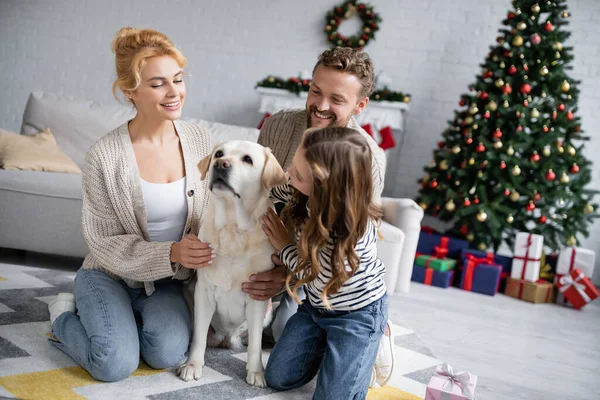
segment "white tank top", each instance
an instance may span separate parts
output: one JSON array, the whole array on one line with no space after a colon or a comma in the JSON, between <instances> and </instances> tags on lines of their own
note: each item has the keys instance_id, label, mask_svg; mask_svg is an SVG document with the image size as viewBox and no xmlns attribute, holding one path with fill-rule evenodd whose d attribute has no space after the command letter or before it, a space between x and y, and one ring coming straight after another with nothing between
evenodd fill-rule
<instances>
[{"instance_id":1,"label":"white tank top","mask_svg":"<svg viewBox=\"0 0 600 400\"><path fill-rule=\"evenodd\" d=\"M147 182L140 178L147 217L147 227L151 241L159 242L178 241L182 239L188 212L187 200L185 191L186 187L186 178L185 176L179 180L169 183L153 183Z\"/></svg>"}]
</instances>

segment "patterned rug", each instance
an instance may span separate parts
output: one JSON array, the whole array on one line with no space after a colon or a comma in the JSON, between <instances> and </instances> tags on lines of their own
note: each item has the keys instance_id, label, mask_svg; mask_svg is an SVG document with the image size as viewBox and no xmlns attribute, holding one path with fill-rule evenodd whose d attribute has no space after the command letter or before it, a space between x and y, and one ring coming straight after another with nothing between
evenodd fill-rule
<instances>
[{"instance_id":1,"label":"patterned rug","mask_svg":"<svg viewBox=\"0 0 600 400\"><path fill-rule=\"evenodd\" d=\"M277 392L269 388L263 389L252 387L245 382L245 368L246 354L223 349L208 349L206 353L206 365L201 381L184 382L168 370L154 370L142 363L132 376L122 382L104 383L96 381L70 358L49 344L47 340L49 329L47 303L59 292L72 291L74 273L4 263L0 263L0 398L59 400L82 399L209 399L302 400L311 398L315 382L293 391ZM368 400L393 399L406 400L423 399L425 387L437 364L441 364L413 331L396 324L394 328L397 364L392 378L387 386L369 391ZM267 349L263 354L265 365L269 355Z\"/></svg>"}]
</instances>

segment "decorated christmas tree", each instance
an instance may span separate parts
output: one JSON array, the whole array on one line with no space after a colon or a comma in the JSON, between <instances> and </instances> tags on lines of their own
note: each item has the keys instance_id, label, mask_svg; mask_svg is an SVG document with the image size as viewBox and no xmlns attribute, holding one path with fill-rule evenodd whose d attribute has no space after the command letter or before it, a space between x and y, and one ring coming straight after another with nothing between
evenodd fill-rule
<instances>
[{"instance_id":1,"label":"decorated christmas tree","mask_svg":"<svg viewBox=\"0 0 600 400\"><path fill-rule=\"evenodd\" d=\"M591 162L582 155L583 143L590 138L583 135L580 119L577 115L578 83L569 76L570 64L573 60L572 48L565 45L570 33L565 29L569 16L565 1L514 0L496 41L481 67L481 73L460 98L460 105L433 154L433 162L426 167L417 201L428 214L453 223L447 234L468 238L473 247L484 249L492 247L496 250L504 240L511 247L517 230L543 234L546 245L552 249L575 245L582 235L586 237L597 205L592 203L592 196L598 191L586 190L591 178Z\"/></svg>"}]
</instances>

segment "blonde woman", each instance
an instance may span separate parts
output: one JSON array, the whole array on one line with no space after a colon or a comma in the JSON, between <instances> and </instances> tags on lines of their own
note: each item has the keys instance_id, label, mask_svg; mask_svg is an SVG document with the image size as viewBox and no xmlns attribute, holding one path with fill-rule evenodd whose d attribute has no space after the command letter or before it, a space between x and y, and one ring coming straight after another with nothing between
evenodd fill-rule
<instances>
[{"instance_id":1,"label":"blonde woman","mask_svg":"<svg viewBox=\"0 0 600 400\"><path fill-rule=\"evenodd\" d=\"M189 311L182 292L182 282L192 274L192 270L210 265L213 255L209 244L198 241L197 236L209 193L196 168L196 162L209 154L212 147L209 134L197 126L179 121L187 92L184 79L185 57L164 34L157 31L121 28L111 45L115 54L117 78L113 86L115 96L120 92L134 106L137 113L134 118L101 138L87 153L83 170L83 233L90 250L76 276L74 294L61 294L49 305L54 345L71 357L99 381L117 381L127 378L138 366L141 357L154 369L176 366L184 361L190 338L191 324Z\"/></svg>"}]
</instances>

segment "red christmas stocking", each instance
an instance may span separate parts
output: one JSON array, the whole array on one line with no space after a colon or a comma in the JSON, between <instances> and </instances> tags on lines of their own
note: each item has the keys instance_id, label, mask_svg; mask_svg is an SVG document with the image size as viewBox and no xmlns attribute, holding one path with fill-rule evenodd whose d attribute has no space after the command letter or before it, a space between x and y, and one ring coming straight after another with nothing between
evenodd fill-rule
<instances>
[{"instance_id":1,"label":"red christmas stocking","mask_svg":"<svg viewBox=\"0 0 600 400\"><path fill-rule=\"evenodd\" d=\"M382 129L379 132L382 138L381 144L380 142L378 146L385 150L391 148L395 147L396 144L393 135L392 130L390 126L387 126Z\"/></svg>"},{"instance_id":2,"label":"red christmas stocking","mask_svg":"<svg viewBox=\"0 0 600 400\"><path fill-rule=\"evenodd\" d=\"M371 125L370 124L366 124L362 126L362 130L363 128L370 136L374 138L374 136Z\"/></svg>"},{"instance_id":3,"label":"red christmas stocking","mask_svg":"<svg viewBox=\"0 0 600 400\"><path fill-rule=\"evenodd\" d=\"M257 127L257 129L261 129L266 119L270 117L271 115L271 114L267 112L262 119Z\"/></svg>"}]
</instances>

